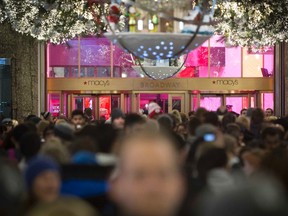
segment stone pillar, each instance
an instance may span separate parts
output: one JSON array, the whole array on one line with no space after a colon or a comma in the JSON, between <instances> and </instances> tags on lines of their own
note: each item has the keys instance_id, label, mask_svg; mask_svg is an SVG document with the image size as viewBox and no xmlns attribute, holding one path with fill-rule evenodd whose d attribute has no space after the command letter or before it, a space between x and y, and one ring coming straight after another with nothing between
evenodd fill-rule
<instances>
[{"instance_id":1,"label":"stone pillar","mask_svg":"<svg viewBox=\"0 0 288 216\"><path fill-rule=\"evenodd\" d=\"M37 40L36 40L31 37L25 36L16 32L12 30L10 24L6 23L2 23L0 26L0 58L11 58L12 62L12 114L14 119L21 121L26 116L30 114L37 114L38 108L38 51L37 53L38 44Z\"/></svg>"}]
</instances>

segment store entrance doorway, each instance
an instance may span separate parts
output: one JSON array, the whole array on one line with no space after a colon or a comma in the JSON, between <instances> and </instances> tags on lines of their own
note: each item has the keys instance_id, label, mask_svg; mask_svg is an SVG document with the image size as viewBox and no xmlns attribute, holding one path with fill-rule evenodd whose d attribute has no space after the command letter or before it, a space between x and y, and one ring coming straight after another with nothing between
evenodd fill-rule
<instances>
[{"instance_id":1,"label":"store entrance doorway","mask_svg":"<svg viewBox=\"0 0 288 216\"><path fill-rule=\"evenodd\" d=\"M72 101L71 105L72 105L69 110L71 112L76 109L83 110L84 113L86 109L91 109L94 119L98 119L106 117L105 118L106 120L110 118L111 112L114 108L120 108L120 94L112 95L84 95L80 94L82 95L73 95L72 97Z\"/></svg>"}]
</instances>

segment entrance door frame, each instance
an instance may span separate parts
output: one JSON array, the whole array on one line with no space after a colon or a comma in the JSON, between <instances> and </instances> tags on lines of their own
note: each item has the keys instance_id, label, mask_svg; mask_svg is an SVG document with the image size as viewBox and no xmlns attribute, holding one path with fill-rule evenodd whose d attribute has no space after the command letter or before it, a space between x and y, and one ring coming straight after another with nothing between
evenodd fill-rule
<instances>
[{"instance_id":1,"label":"entrance door frame","mask_svg":"<svg viewBox=\"0 0 288 216\"><path fill-rule=\"evenodd\" d=\"M190 101L189 92L187 91L132 91L131 103L132 107L131 111L134 112L138 113L139 111L140 103L140 99L139 94L168 94L168 112L170 112L173 110L169 111L170 109L169 102L169 98L172 96L179 96L183 97L183 103L181 103L181 110L182 112L187 114L190 110L190 105L189 107ZM172 98L171 98L171 102L172 102Z\"/></svg>"}]
</instances>

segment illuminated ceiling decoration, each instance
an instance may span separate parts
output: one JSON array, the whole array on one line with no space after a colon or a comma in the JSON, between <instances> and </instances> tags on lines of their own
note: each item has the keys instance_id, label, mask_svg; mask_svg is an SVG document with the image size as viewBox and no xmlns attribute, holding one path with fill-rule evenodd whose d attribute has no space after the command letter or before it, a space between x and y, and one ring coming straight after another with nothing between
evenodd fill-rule
<instances>
[{"instance_id":1,"label":"illuminated ceiling decoration","mask_svg":"<svg viewBox=\"0 0 288 216\"><path fill-rule=\"evenodd\" d=\"M117 8L114 4L111 4L110 9L110 15L105 17L109 27L110 31L104 34L108 38L116 44L132 54L136 58L137 64L134 68L138 71L142 70L144 74L153 79L163 79L171 77L181 70L185 62L185 56L184 58L184 62L178 63L176 68L168 62L179 61L180 56L186 54L200 46L213 35L215 22L213 21L213 17L216 0L211 1L207 0L202 0L192 11L193 0L137 0L133 1L129 0L122 0L121 4L125 4L127 8L131 7L140 9L152 16L152 22L155 16L157 19L162 18L174 24L174 30L175 28L175 23L184 24L184 28L180 31L169 32L171 31L164 32L157 29L149 29L149 22L147 28L141 31L122 32L118 27L118 22L120 18ZM181 12L175 13L176 10ZM182 14L179 16L175 15L177 14ZM112 21L111 17L115 17ZM160 23L157 20L157 25ZM117 14L119 17L117 20Z\"/></svg>"}]
</instances>

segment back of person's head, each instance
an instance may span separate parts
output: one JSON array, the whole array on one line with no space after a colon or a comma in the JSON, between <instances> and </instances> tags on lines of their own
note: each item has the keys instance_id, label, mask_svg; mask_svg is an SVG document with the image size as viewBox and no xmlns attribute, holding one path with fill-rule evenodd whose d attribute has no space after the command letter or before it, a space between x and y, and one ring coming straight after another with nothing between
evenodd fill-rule
<instances>
[{"instance_id":1,"label":"back of person's head","mask_svg":"<svg viewBox=\"0 0 288 216\"><path fill-rule=\"evenodd\" d=\"M44 204L39 204L34 207L27 215L28 216L96 216L98 215L91 205L80 199L75 197L64 197L59 199L52 203Z\"/></svg>"},{"instance_id":2,"label":"back of person's head","mask_svg":"<svg viewBox=\"0 0 288 216\"><path fill-rule=\"evenodd\" d=\"M250 122L248 118L244 116L240 116L236 119L236 123L239 123L242 124L248 131L250 127Z\"/></svg>"},{"instance_id":3,"label":"back of person's head","mask_svg":"<svg viewBox=\"0 0 288 216\"><path fill-rule=\"evenodd\" d=\"M236 187L232 187L228 188L221 193L211 196L211 193L207 193L203 194L202 199L200 203L198 203L198 210L196 216L261 216L284 216L288 215L286 198L281 186L274 179L267 175L262 176L257 178L253 181L248 181L244 180L244 182L240 184Z\"/></svg>"},{"instance_id":4,"label":"back of person's head","mask_svg":"<svg viewBox=\"0 0 288 216\"><path fill-rule=\"evenodd\" d=\"M227 107L226 106L222 106L218 108L216 112L217 115L223 116L227 114L228 112Z\"/></svg>"},{"instance_id":5,"label":"back of person's head","mask_svg":"<svg viewBox=\"0 0 288 216\"><path fill-rule=\"evenodd\" d=\"M225 133L226 133L234 137L238 140L239 140L240 136L243 135L241 130L240 126L235 123L230 123L226 125Z\"/></svg>"},{"instance_id":6,"label":"back of person's head","mask_svg":"<svg viewBox=\"0 0 288 216\"><path fill-rule=\"evenodd\" d=\"M95 135L97 142L98 148L98 152L107 153L111 153L118 136L118 130L113 127L112 125L108 124L101 124L97 126L96 130Z\"/></svg>"},{"instance_id":7,"label":"back of person's head","mask_svg":"<svg viewBox=\"0 0 288 216\"><path fill-rule=\"evenodd\" d=\"M73 110L71 114L72 119L74 116L78 116L79 115L83 117L84 117L84 114L82 110L76 109L77 110Z\"/></svg>"},{"instance_id":8,"label":"back of person's head","mask_svg":"<svg viewBox=\"0 0 288 216\"><path fill-rule=\"evenodd\" d=\"M186 114L181 112L180 112L182 123L186 124L188 122L188 118Z\"/></svg>"},{"instance_id":9,"label":"back of person's head","mask_svg":"<svg viewBox=\"0 0 288 216\"><path fill-rule=\"evenodd\" d=\"M14 140L19 143L21 139L24 134L31 131L31 130L27 124L26 123L24 124L20 124L14 128L11 135Z\"/></svg>"},{"instance_id":10,"label":"back of person's head","mask_svg":"<svg viewBox=\"0 0 288 216\"><path fill-rule=\"evenodd\" d=\"M281 130L274 126L269 126L263 129L261 135L261 137L264 141L267 137L268 136L276 136L279 138L277 139L282 139L283 137L283 132Z\"/></svg>"},{"instance_id":11,"label":"back of person's head","mask_svg":"<svg viewBox=\"0 0 288 216\"><path fill-rule=\"evenodd\" d=\"M217 148L215 147L208 150L201 155L197 161L197 163L196 164L199 177L202 181L206 182L209 172L213 170L213 169L226 168L228 161L227 155L225 150L221 148Z\"/></svg>"},{"instance_id":12,"label":"back of person's head","mask_svg":"<svg viewBox=\"0 0 288 216\"><path fill-rule=\"evenodd\" d=\"M113 123L115 119L122 118L123 118L124 120L125 116L123 112L120 108L114 108L111 113L111 122Z\"/></svg>"},{"instance_id":13,"label":"back of person's head","mask_svg":"<svg viewBox=\"0 0 288 216\"><path fill-rule=\"evenodd\" d=\"M160 126L160 128L168 131L172 131L174 129L174 125L173 120L170 115L166 114L161 114L157 119L158 122Z\"/></svg>"},{"instance_id":14,"label":"back of person's head","mask_svg":"<svg viewBox=\"0 0 288 216\"><path fill-rule=\"evenodd\" d=\"M219 119L216 113L211 111L212 112L208 112L204 114L204 123L214 125L212 126L219 127L220 124Z\"/></svg>"},{"instance_id":15,"label":"back of person's head","mask_svg":"<svg viewBox=\"0 0 288 216\"><path fill-rule=\"evenodd\" d=\"M203 124L204 120L204 117L205 113L209 112L205 109L206 108L200 107L196 110L195 115Z\"/></svg>"},{"instance_id":16,"label":"back of person's head","mask_svg":"<svg viewBox=\"0 0 288 216\"><path fill-rule=\"evenodd\" d=\"M233 123L237 122L236 121L236 117L235 115L231 113L228 113L224 115L222 121L222 127L225 131L226 129L228 124Z\"/></svg>"},{"instance_id":17,"label":"back of person's head","mask_svg":"<svg viewBox=\"0 0 288 216\"><path fill-rule=\"evenodd\" d=\"M192 117L189 119L188 126L188 134L191 136L195 136L195 134L197 127L199 127L201 125L201 121L196 117Z\"/></svg>"},{"instance_id":18,"label":"back of person's head","mask_svg":"<svg viewBox=\"0 0 288 216\"><path fill-rule=\"evenodd\" d=\"M175 115L176 124L178 124L182 123L182 120L180 112L178 110L174 109L174 111L173 109L171 113L174 117Z\"/></svg>"},{"instance_id":19,"label":"back of person's head","mask_svg":"<svg viewBox=\"0 0 288 216\"><path fill-rule=\"evenodd\" d=\"M38 123L37 130L37 131L40 137L43 137L43 134L46 128L50 126L48 125L52 124L48 121L46 120L42 120Z\"/></svg>"},{"instance_id":20,"label":"back of person's head","mask_svg":"<svg viewBox=\"0 0 288 216\"><path fill-rule=\"evenodd\" d=\"M41 139L39 135L37 133L33 132L28 132L21 137L19 145L20 145L20 151L27 161L31 159L33 157L37 155L41 147Z\"/></svg>"},{"instance_id":21,"label":"back of person's head","mask_svg":"<svg viewBox=\"0 0 288 216\"><path fill-rule=\"evenodd\" d=\"M69 141L73 140L74 136L75 129L74 131L74 129L70 124L66 123L60 123L62 124L58 124L54 126L54 135L59 138L63 140Z\"/></svg>"},{"instance_id":22,"label":"back of person's head","mask_svg":"<svg viewBox=\"0 0 288 216\"><path fill-rule=\"evenodd\" d=\"M71 155L75 155L77 153L82 151L94 153L98 152L98 146L96 142L96 140L89 136L76 136L76 138L72 140L74 141L68 146L68 149L71 154Z\"/></svg>"},{"instance_id":23,"label":"back of person's head","mask_svg":"<svg viewBox=\"0 0 288 216\"><path fill-rule=\"evenodd\" d=\"M255 108L255 110L254 108L251 114L251 124L258 125L262 124L264 120L265 115L264 114L263 110L259 108Z\"/></svg>"},{"instance_id":24,"label":"back of person's head","mask_svg":"<svg viewBox=\"0 0 288 216\"><path fill-rule=\"evenodd\" d=\"M225 150L229 153L231 153L235 155L237 154L236 149L237 151L238 144L237 139L234 137L228 134L224 134L224 146Z\"/></svg>"},{"instance_id":25,"label":"back of person's head","mask_svg":"<svg viewBox=\"0 0 288 216\"><path fill-rule=\"evenodd\" d=\"M92 109L90 108L85 108L84 112L87 116L91 117L89 116L92 116Z\"/></svg>"},{"instance_id":26,"label":"back of person's head","mask_svg":"<svg viewBox=\"0 0 288 216\"><path fill-rule=\"evenodd\" d=\"M125 128L130 128L134 126L135 125L141 124L139 125L145 124L146 121L145 120L142 116L136 113L130 113L126 115L125 119L124 128L127 129Z\"/></svg>"},{"instance_id":27,"label":"back of person's head","mask_svg":"<svg viewBox=\"0 0 288 216\"><path fill-rule=\"evenodd\" d=\"M39 153L44 156L52 158L53 160L59 164L65 164L69 162L70 160L70 155L68 149L61 143L60 139L56 138L52 138L45 142L42 146Z\"/></svg>"}]
</instances>

